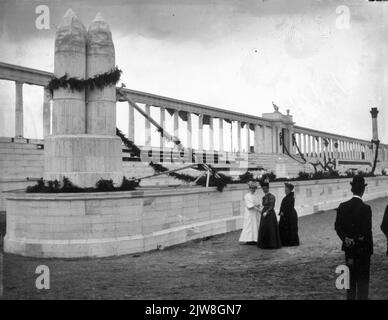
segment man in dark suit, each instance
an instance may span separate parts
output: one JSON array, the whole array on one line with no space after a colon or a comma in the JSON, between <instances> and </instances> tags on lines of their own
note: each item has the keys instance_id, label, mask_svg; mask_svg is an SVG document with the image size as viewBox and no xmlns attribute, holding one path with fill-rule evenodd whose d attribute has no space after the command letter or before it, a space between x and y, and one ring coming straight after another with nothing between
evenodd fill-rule
<instances>
[{"instance_id":1,"label":"man in dark suit","mask_svg":"<svg viewBox=\"0 0 388 320\"><path fill-rule=\"evenodd\" d=\"M387 239L387 257L388 255L388 204L386 208L381 226L381 228L382 232L386 235Z\"/></svg>"},{"instance_id":2,"label":"man in dark suit","mask_svg":"<svg viewBox=\"0 0 388 320\"><path fill-rule=\"evenodd\" d=\"M369 289L370 265L370 259L373 252L372 219L372 214L370 206L365 204L362 200L366 185L364 178L356 175L351 183L351 190L354 196L350 200L340 204L337 210L337 215L335 223L335 229L342 242L342 249L345 253L346 264L349 268L350 272L350 288L347 292L347 300L364 300L368 299Z\"/></svg>"}]
</instances>

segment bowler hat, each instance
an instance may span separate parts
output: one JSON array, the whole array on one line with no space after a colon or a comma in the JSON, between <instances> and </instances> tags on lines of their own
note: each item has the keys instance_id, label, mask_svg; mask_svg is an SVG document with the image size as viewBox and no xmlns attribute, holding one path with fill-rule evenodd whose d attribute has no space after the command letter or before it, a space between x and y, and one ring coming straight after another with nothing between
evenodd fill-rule
<instances>
[{"instance_id":1,"label":"bowler hat","mask_svg":"<svg viewBox=\"0 0 388 320\"><path fill-rule=\"evenodd\" d=\"M293 191L294 187L294 185L290 183L284 183L285 187L286 187L291 191Z\"/></svg>"},{"instance_id":2,"label":"bowler hat","mask_svg":"<svg viewBox=\"0 0 388 320\"><path fill-rule=\"evenodd\" d=\"M353 177L353 178L352 182L349 183L353 186L364 186L364 187L368 185L365 182L365 181L364 177L360 176L357 176Z\"/></svg>"}]
</instances>

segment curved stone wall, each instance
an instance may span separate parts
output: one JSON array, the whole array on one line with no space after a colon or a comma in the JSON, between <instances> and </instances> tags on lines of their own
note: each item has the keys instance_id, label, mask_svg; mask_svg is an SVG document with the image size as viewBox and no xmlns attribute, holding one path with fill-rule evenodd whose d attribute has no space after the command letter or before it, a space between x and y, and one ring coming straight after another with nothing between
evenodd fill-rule
<instances>
[{"instance_id":1,"label":"curved stone wall","mask_svg":"<svg viewBox=\"0 0 388 320\"><path fill-rule=\"evenodd\" d=\"M230 185L222 192L217 192L215 188L191 187L169 188L163 189L144 188L138 191L102 193L64 194L28 194L20 192L7 193L7 231L3 246L6 252L35 257L58 257L63 258L86 257L99 257L128 254L152 250L196 239L240 229L242 225L242 217L244 206L242 199L247 189L245 185ZM337 207L339 203L351 197L349 179L324 180L295 182L296 206L299 216L305 215ZM364 198L368 200L380 197L388 196L388 177L367 178L368 186ZM271 191L277 198L276 208L277 213L283 193L283 183L271 183Z\"/></svg>"}]
</instances>

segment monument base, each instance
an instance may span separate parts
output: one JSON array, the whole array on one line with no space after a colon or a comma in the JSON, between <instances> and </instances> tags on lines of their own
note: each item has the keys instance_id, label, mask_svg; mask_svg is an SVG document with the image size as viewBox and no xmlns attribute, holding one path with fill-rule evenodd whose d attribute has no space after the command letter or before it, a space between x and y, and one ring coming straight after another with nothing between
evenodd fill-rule
<instances>
[{"instance_id":1,"label":"monument base","mask_svg":"<svg viewBox=\"0 0 388 320\"><path fill-rule=\"evenodd\" d=\"M122 145L119 137L114 136L79 134L77 135L61 135L49 136L45 138L45 153L44 176L45 180L61 180L65 177L69 178L71 182L80 187L94 187L97 181L101 179L112 179L116 185L120 184L123 178L122 161Z\"/></svg>"}]
</instances>

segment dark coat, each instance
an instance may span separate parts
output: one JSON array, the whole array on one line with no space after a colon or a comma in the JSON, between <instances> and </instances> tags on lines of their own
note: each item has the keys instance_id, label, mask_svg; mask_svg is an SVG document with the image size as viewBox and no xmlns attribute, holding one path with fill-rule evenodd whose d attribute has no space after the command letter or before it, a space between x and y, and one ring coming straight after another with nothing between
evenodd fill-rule
<instances>
[{"instance_id":1,"label":"dark coat","mask_svg":"<svg viewBox=\"0 0 388 320\"><path fill-rule=\"evenodd\" d=\"M354 196L351 200L340 204L337 210L337 215L335 223L335 229L338 235L343 242L342 247L343 251L350 256L369 255L373 254L372 216L371 206L367 205L360 199ZM355 245L351 247L346 247L344 243L345 237L347 237L355 240ZM359 240L360 236L364 238L363 240Z\"/></svg>"},{"instance_id":2,"label":"dark coat","mask_svg":"<svg viewBox=\"0 0 388 320\"><path fill-rule=\"evenodd\" d=\"M386 207L383 219L381 226L381 229L384 234L388 237L388 204L387 207Z\"/></svg>"},{"instance_id":3,"label":"dark coat","mask_svg":"<svg viewBox=\"0 0 388 320\"><path fill-rule=\"evenodd\" d=\"M279 230L280 234L281 242L283 246L299 246L298 225L298 218L297 213L295 209L295 203L294 192L290 192L289 194L284 197L281 203L280 212L282 214L279 221Z\"/></svg>"}]
</instances>

